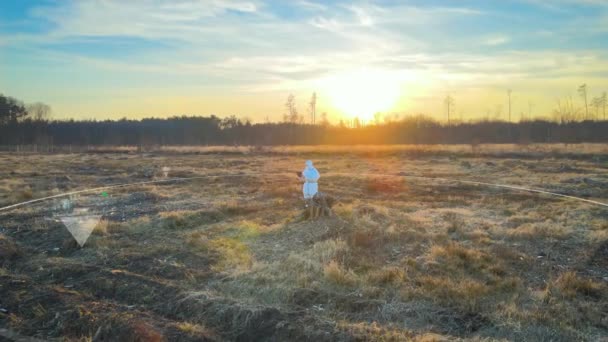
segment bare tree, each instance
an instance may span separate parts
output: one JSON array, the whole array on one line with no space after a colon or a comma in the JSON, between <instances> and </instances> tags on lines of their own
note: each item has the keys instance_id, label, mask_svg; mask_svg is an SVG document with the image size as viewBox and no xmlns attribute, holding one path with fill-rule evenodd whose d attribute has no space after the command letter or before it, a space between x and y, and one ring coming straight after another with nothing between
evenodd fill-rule
<instances>
[{"instance_id":1,"label":"bare tree","mask_svg":"<svg viewBox=\"0 0 608 342\"><path fill-rule=\"evenodd\" d=\"M286 106L287 112L284 116L290 123L297 123L299 118L298 115L297 108L296 110L295 98L293 94L290 94L287 99L285 106Z\"/></svg>"},{"instance_id":2,"label":"bare tree","mask_svg":"<svg viewBox=\"0 0 608 342\"><path fill-rule=\"evenodd\" d=\"M43 103L39 102L28 105L27 108L28 116L31 118L36 121L43 121L49 118L51 111L51 107Z\"/></svg>"},{"instance_id":3,"label":"bare tree","mask_svg":"<svg viewBox=\"0 0 608 342\"><path fill-rule=\"evenodd\" d=\"M314 125L316 122L316 101L317 99L316 92L313 92L310 103L309 104L310 108L309 109L311 117L311 123Z\"/></svg>"},{"instance_id":4,"label":"bare tree","mask_svg":"<svg viewBox=\"0 0 608 342\"><path fill-rule=\"evenodd\" d=\"M581 84L583 85L579 86L578 91L580 95L584 100L585 106L585 118L583 119L587 120L589 118L588 113L587 91L587 85L585 84Z\"/></svg>"},{"instance_id":5,"label":"bare tree","mask_svg":"<svg viewBox=\"0 0 608 342\"><path fill-rule=\"evenodd\" d=\"M576 120L580 118L580 108L575 107L574 103L571 97L562 102L561 100L557 100L557 107L553 113L556 120L562 123L578 121Z\"/></svg>"},{"instance_id":6,"label":"bare tree","mask_svg":"<svg viewBox=\"0 0 608 342\"><path fill-rule=\"evenodd\" d=\"M378 112L377 111L374 115L374 124L376 125L380 125L382 120L382 113Z\"/></svg>"},{"instance_id":7,"label":"bare tree","mask_svg":"<svg viewBox=\"0 0 608 342\"><path fill-rule=\"evenodd\" d=\"M599 97L594 97L591 101L591 105L595 110L595 115L594 119L598 120L597 119L601 116L599 114L600 110L603 106L603 99L600 95Z\"/></svg>"},{"instance_id":8,"label":"bare tree","mask_svg":"<svg viewBox=\"0 0 608 342\"><path fill-rule=\"evenodd\" d=\"M501 105L496 105L495 109L494 118L496 120L500 120L502 116L503 106Z\"/></svg>"},{"instance_id":9,"label":"bare tree","mask_svg":"<svg viewBox=\"0 0 608 342\"><path fill-rule=\"evenodd\" d=\"M604 91L602 95L600 98L600 103L603 109L603 120L606 120L606 107L608 100L606 91L605 93Z\"/></svg>"},{"instance_id":10,"label":"bare tree","mask_svg":"<svg viewBox=\"0 0 608 342\"><path fill-rule=\"evenodd\" d=\"M450 111L454 104L454 100L453 97L448 94L445 99L444 102L445 106L446 104L447 114L447 118L448 126L450 126Z\"/></svg>"},{"instance_id":11,"label":"bare tree","mask_svg":"<svg viewBox=\"0 0 608 342\"><path fill-rule=\"evenodd\" d=\"M325 112L324 111L321 115L321 123L323 126L327 126L329 125L328 116L327 118L327 113Z\"/></svg>"}]
</instances>

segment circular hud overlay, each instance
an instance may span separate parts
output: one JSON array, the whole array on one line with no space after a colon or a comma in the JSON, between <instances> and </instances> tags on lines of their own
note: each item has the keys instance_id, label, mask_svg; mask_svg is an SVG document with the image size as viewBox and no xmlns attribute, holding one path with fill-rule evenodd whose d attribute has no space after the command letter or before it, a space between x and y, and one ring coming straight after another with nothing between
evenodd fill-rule
<instances>
[{"instance_id":1,"label":"circular hud overlay","mask_svg":"<svg viewBox=\"0 0 608 342\"><path fill-rule=\"evenodd\" d=\"M434 340L468 338L520 340L597 340L608 334L608 163L591 157L558 157L462 156L438 153L242 154L156 154L143 155L109 154L71 155L1 155L0 240L0 338L28 336L41 339L174 341L217 340ZM334 200L331 216L306 220L300 180L294 175L303 168L305 159L312 159L321 174L319 188ZM10 204L30 202L9 208Z\"/></svg>"}]
</instances>

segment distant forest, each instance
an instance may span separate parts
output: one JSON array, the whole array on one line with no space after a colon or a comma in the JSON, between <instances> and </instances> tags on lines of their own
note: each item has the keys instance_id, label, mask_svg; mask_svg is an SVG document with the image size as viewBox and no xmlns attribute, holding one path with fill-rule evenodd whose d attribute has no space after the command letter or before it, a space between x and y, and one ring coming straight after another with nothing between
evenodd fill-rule
<instances>
[{"instance_id":1,"label":"distant forest","mask_svg":"<svg viewBox=\"0 0 608 342\"><path fill-rule=\"evenodd\" d=\"M323 144L335 145L358 144L469 144L492 143L553 143L608 142L608 121L542 120L532 120L513 123L502 121L483 121L447 124L423 116L409 117L394 121L365 125L361 125L355 122L350 124L331 125L326 122L318 125L291 122L273 123L252 123L233 116L228 118L191 116L174 117L165 119L156 119L105 121L68 121L48 120L49 107L40 103L27 106L12 98L0 95L0 145L114 145L148 146L159 145L300 145Z\"/></svg>"}]
</instances>

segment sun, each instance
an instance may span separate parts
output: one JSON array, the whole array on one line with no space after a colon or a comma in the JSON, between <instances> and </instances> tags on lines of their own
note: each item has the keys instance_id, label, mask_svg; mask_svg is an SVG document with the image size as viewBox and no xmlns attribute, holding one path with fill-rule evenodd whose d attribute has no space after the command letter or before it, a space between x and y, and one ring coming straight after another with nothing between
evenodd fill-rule
<instances>
[{"instance_id":1,"label":"sun","mask_svg":"<svg viewBox=\"0 0 608 342\"><path fill-rule=\"evenodd\" d=\"M401 90L400 82L394 73L386 71L370 69L360 69L341 73L330 76L322 81L322 87L325 93L330 99L332 106L347 116L353 118L357 117L362 120L367 121L372 120L375 113L388 111L392 109L400 96Z\"/></svg>"}]
</instances>

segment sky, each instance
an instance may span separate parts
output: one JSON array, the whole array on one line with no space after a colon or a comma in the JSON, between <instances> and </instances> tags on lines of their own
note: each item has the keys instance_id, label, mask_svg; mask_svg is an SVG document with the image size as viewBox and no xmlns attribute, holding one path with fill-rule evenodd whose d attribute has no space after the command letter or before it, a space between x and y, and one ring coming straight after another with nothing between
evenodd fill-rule
<instances>
[{"instance_id":1,"label":"sky","mask_svg":"<svg viewBox=\"0 0 608 342\"><path fill-rule=\"evenodd\" d=\"M263 0L14 0L0 1L0 93L15 97L28 103L40 101L52 106L54 118L103 119L162 117L177 115L235 115L259 122L282 120L288 95L294 94L298 113L308 116L311 93L317 93L317 113L327 112L331 121L358 117L367 122L377 112L405 115L425 114L444 121L447 114L444 98L449 95L454 99L451 109L451 119L508 118L508 90L512 89L511 104L512 118L549 116L559 102L571 98L575 106L585 106L577 88L587 83L589 101L608 89L608 0L432 0L324 1L302 0L279 1Z\"/></svg>"}]
</instances>

